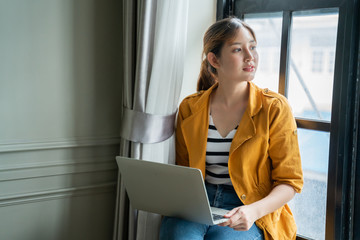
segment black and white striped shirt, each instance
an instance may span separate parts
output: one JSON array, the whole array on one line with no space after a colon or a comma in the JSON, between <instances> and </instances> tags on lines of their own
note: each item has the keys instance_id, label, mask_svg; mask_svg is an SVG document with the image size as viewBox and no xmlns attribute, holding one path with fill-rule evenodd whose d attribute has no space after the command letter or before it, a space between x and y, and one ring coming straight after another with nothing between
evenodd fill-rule
<instances>
[{"instance_id":1,"label":"black and white striped shirt","mask_svg":"<svg viewBox=\"0 0 360 240\"><path fill-rule=\"evenodd\" d=\"M228 164L229 152L232 140L236 132L237 127L231 131L224 139L217 130L213 122L211 115L210 114L209 125L207 142L206 153L206 175L205 180L212 184L223 184L232 185L228 169Z\"/></svg>"}]
</instances>

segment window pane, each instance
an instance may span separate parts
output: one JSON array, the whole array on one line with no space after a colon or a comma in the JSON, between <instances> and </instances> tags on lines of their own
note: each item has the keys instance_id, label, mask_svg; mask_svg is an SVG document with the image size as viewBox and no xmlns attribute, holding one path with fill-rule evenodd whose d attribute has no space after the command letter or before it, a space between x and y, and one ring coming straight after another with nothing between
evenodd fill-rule
<instances>
[{"instance_id":1,"label":"window pane","mask_svg":"<svg viewBox=\"0 0 360 240\"><path fill-rule=\"evenodd\" d=\"M338 17L338 13L327 13L317 14L294 12L293 16L291 34L291 48L289 62L290 71L289 74L289 88L288 97L291 105L294 111L295 116L309 119L324 120L330 121L333 85L335 52L337 29Z\"/></svg>"},{"instance_id":2,"label":"window pane","mask_svg":"<svg viewBox=\"0 0 360 240\"><path fill-rule=\"evenodd\" d=\"M289 204L293 213L294 214L298 229L298 234L315 239L325 239L325 229L326 207L327 185L328 162L329 154L329 142L330 134L326 132L314 131L312 130L298 129L298 136L301 155L304 178L304 187L301 194L297 194L293 200Z\"/></svg>"},{"instance_id":3,"label":"window pane","mask_svg":"<svg viewBox=\"0 0 360 240\"><path fill-rule=\"evenodd\" d=\"M281 38L282 18L282 13L272 13L270 14L247 14L244 19L246 23L250 25L255 32L258 44L257 49L259 56L259 64L254 83L260 87L264 88L268 88L278 93L279 75L279 71Z\"/></svg>"}]
</instances>

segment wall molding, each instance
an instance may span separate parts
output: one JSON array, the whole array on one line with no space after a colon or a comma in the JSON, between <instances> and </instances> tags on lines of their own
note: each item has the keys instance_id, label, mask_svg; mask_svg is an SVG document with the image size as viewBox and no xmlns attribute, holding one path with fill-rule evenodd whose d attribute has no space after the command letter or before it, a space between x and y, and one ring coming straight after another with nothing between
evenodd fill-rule
<instances>
[{"instance_id":1,"label":"wall molding","mask_svg":"<svg viewBox=\"0 0 360 240\"><path fill-rule=\"evenodd\" d=\"M38 150L57 149L66 148L83 147L96 146L111 145L120 144L121 137L115 136L100 136L102 137L97 137L79 138L81 137L62 139L44 139L40 141L36 141L12 142L4 143L0 144L0 153L12 152L29 151Z\"/></svg>"},{"instance_id":2,"label":"wall molding","mask_svg":"<svg viewBox=\"0 0 360 240\"><path fill-rule=\"evenodd\" d=\"M55 190L50 190L30 193L20 194L5 196L0 196L0 207L7 207L7 206L23 204L39 202L65 198L81 196L89 195L102 194L116 191L117 182L107 182L109 183L91 185L79 187L67 188Z\"/></svg>"},{"instance_id":3,"label":"wall molding","mask_svg":"<svg viewBox=\"0 0 360 240\"><path fill-rule=\"evenodd\" d=\"M61 162L53 163L49 162L35 163L27 163L14 165L7 167L0 167L0 181L7 181L25 179L44 177L63 175L71 174L86 173L108 171L113 171L117 170L117 164L116 166L115 156L113 157L106 157L98 158L98 160L94 159L90 161L70 162Z\"/></svg>"}]
</instances>

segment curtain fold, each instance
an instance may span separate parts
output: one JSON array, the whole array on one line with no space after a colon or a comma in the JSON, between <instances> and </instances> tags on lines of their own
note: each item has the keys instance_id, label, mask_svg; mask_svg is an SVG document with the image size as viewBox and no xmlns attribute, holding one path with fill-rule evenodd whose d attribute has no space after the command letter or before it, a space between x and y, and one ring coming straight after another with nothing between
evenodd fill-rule
<instances>
[{"instance_id":1,"label":"curtain fold","mask_svg":"<svg viewBox=\"0 0 360 240\"><path fill-rule=\"evenodd\" d=\"M188 11L188 0L136 0L123 0L124 32L124 64L123 107L148 114L163 115L170 115L176 111L183 77ZM133 210L128 200L124 186L119 175L115 219L114 239L119 240L127 239L131 240L135 239L140 240L158 239L161 216L155 214ZM175 163L175 144L174 135L168 139L158 143L148 144L121 139L120 150L120 155L130 157L165 163Z\"/></svg>"}]
</instances>

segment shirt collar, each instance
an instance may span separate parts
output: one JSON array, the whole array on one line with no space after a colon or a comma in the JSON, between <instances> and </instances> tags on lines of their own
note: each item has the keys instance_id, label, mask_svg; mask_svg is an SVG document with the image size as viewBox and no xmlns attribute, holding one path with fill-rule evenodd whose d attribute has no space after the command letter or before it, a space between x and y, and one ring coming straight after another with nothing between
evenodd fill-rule
<instances>
[{"instance_id":1,"label":"shirt collar","mask_svg":"<svg viewBox=\"0 0 360 240\"><path fill-rule=\"evenodd\" d=\"M261 92L262 92L260 88L255 85L254 83L250 82L249 83L249 100L247 110L248 111L250 116L254 116L259 112L262 107L262 101L261 96L262 96Z\"/></svg>"}]
</instances>

